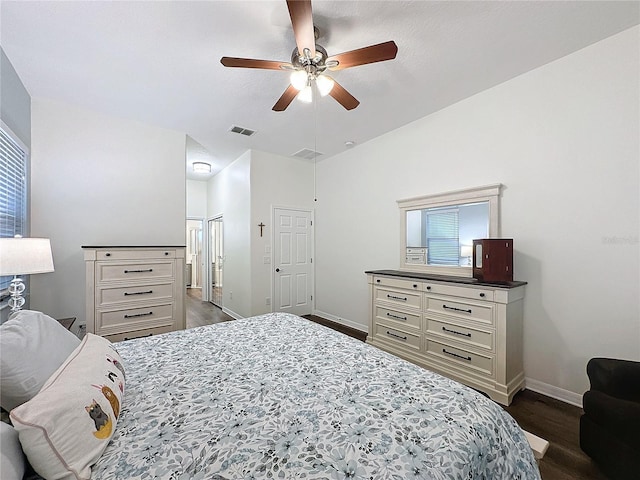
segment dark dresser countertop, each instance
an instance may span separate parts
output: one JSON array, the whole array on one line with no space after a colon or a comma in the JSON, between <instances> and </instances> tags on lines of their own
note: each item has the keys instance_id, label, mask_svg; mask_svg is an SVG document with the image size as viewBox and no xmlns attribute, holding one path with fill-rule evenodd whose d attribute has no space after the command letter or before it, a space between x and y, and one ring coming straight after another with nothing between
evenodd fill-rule
<instances>
[{"instance_id":1,"label":"dark dresser countertop","mask_svg":"<svg viewBox=\"0 0 640 480\"><path fill-rule=\"evenodd\" d=\"M392 276L397 277L436 281L443 281L475 286L483 286L497 288L516 288L527 284L528 283L523 281L501 282L482 282L474 278L454 276L441 275L426 273L414 272L399 270L370 270L364 272L367 274Z\"/></svg>"}]
</instances>

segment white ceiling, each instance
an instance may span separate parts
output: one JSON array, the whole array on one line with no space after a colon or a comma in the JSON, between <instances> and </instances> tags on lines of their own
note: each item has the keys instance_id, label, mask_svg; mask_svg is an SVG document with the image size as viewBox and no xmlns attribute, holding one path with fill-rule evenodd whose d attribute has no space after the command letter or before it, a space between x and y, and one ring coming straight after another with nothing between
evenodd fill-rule
<instances>
[{"instance_id":1,"label":"white ceiling","mask_svg":"<svg viewBox=\"0 0 640 480\"><path fill-rule=\"evenodd\" d=\"M362 103L349 112L328 96L311 105L293 102L285 112L273 112L271 108L288 85L288 74L280 71L226 68L218 61L223 56L289 61L295 43L285 1L76 1L1 1L0 43L32 97L52 99L186 133L191 137L189 162L202 159L214 163L214 174L250 148L287 156L308 147L324 154L319 160L343 151L347 140L359 144L640 23L639 2L605 1L313 1L313 17L322 35L318 41L331 55L394 39L400 50L395 60L338 71L332 75ZM250 138L228 132L232 124L258 131Z\"/></svg>"}]
</instances>

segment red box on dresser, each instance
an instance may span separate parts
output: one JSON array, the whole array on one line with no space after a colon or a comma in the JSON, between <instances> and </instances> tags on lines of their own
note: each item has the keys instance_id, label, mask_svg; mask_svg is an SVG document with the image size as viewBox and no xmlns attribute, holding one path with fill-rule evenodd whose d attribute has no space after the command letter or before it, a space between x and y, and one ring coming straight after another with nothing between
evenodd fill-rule
<instances>
[{"instance_id":1,"label":"red box on dresser","mask_svg":"<svg viewBox=\"0 0 640 480\"><path fill-rule=\"evenodd\" d=\"M473 239L473 254L472 265L473 277L480 281L487 282L509 282L513 281L513 239Z\"/></svg>"}]
</instances>

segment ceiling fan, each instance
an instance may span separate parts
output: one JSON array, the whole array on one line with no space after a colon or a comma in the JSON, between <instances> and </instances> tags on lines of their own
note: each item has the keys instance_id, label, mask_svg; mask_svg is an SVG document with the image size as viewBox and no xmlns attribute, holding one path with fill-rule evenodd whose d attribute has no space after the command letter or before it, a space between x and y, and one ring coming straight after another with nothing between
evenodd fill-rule
<instances>
[{"instance_id":1,"label":"ceiling fan","mask_svg":"<svg viewBox=\"0 0 640 480\"><path fill-rule=\"evenodd\" d=\"M329 56L324 47L315 43L318 37L318 31L313 24L311 0L286 0L290 16L297 47L293 51L290 63L286 62L230 57L221 57L221 63L226 67L236 67L291 71L290 79L291 83L273 107L273 111L284 111L297 96L301 101L311 102L313 94L312 85L314 84L322 96L329 94L348 111L355 108L361 103L337 82L326 74L327 70L334 71L371 63L395 59L398 49L396 43L391 41L369 46L335 55Z\"/></svg>"}]
</instances>

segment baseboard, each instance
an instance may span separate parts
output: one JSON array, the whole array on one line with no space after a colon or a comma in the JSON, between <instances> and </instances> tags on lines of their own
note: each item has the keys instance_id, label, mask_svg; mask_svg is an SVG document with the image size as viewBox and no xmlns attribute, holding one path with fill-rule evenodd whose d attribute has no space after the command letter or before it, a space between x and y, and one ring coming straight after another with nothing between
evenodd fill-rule
<instances>
[{"instance_id":1,"label":"baseboard","mask_svg":"<svg viewBox=\"0 0 640 480\"><path fill-rule=\"evenodd\" d=\"M526 377L525 380L525 388L544 395L564 402L578 407L582 408L582 395L548 384Z\"/></svg>"},{"instance_id":2,"label":"baseboard","mask_svg":"<svg viewBox=\"0 0 640 480\"><path fill-rule=\"evenodd\" d=\"M225 307L222 307L222 312L230 316L237 320L240 319L245 318L244 316L240 315Z\"/></svg>"},{"instance_id":3,"label":"baseboard","mask_svg":"<svg viewBox=\"0 0 640 480\"><path fill-rule=\"evenodd\" d=\"M356 322L342 318L343 317L337 317L328 313L321 311L317 310L313 310L313 314L327 319L339 324L352 328L365 333L368 333L368 327Z\"/></svg>"}]
</instances>

